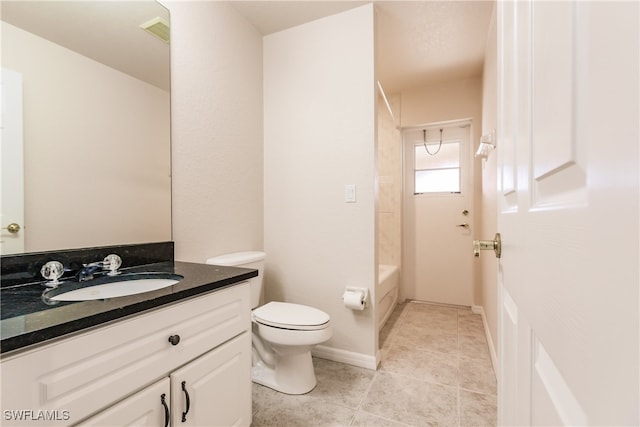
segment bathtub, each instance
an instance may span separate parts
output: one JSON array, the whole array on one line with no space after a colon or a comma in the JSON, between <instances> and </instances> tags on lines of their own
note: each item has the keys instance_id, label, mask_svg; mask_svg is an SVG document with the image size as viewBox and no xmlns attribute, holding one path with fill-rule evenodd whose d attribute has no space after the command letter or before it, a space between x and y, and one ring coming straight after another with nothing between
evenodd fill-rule
<instances>
[{"instance_id":1,"label":"bathtub","mask_svg":"<svg viewBox=\"0 0 640 427\"><path fill-rule=\"evenodd\" d=\"M399 270L397 266L380 264L379 267L379 276L375 294L376 296L376 311L378 330L382 329L382 328L390 316L397 303L398 299L399 274Z\"/></svg>"}]
</instances>

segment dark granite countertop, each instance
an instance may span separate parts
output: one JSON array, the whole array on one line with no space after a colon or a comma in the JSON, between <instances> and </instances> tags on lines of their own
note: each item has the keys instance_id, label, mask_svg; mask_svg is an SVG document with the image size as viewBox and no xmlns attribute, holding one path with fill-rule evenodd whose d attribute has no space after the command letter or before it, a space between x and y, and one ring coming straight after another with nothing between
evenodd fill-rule
<instances>
[{"instance_id":1,"label":"dark granite countertop","mask_svg":"<svg viewBox=\"0 0 640 427\"><path fill-rule=\"evenodd\" d=\"M0 297L0 330L2 355L37 344L41 344L56 338L129 316L165 306L187 298L217 290L257 276L257 270L172 261L151 263L123 269L123 273L140 272L155 272L176 274L184 277L177 284L157 290L135 295L99 300L71 302L61 302L55 305L47 305L42 299L42 293L46 288L40 283L21 284L2 287Z\"/></svg>"}]
</instances>

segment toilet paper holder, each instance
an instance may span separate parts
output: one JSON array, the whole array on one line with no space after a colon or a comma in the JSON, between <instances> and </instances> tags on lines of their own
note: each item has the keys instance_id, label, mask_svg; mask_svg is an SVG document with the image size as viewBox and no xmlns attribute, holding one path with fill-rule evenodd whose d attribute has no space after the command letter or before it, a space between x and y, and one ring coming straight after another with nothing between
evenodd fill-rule
<instances>
[{"instance_id":1,"label":"toilet paper holder","mask_svg":"<svg viewBox=\"0 0 640 427\"><path fill-rule=\"evenodd\" d=\"M360 299L363 304L361 309L366 308L369 304L369 289L360 287L346 287L342 298L345 300L345 307L347 303L346 299L347 295L358 294ZM347 308L353 308L352 306Z\"/></svg>"}]
</instances>

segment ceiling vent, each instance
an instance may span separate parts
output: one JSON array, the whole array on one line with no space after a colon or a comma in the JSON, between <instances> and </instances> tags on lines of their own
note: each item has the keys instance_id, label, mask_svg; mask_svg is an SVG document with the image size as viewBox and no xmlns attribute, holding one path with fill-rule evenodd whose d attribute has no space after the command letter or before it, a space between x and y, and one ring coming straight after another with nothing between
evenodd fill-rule
<instances>
[{"instance_id":1,"label":"ceiling vent","mask_svg":"<svg viewBox=\"0 0 640 427\"><path fill-rule=\"evenodd\" d=\"M169 43L170 37L170 32L169 25L167 21L160 17L156 17L140 25L140 29L141 28L150 34L165 42L165 43Z\"/></svg>"}]
</instances>

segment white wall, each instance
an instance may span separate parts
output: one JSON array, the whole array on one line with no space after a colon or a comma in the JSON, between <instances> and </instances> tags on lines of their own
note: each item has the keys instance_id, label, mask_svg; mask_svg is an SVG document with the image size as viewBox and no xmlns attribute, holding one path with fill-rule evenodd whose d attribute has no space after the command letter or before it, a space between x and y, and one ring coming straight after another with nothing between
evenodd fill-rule
<instances>
[{"instance_id":1,"label":"white wall","mask_svg":"<svg viewBox=\"0 0 640 427\"><path fill-rule=\"evenodd\" d=\"M482 118L482 134L489 134L497 129L497 45L496 14L495 5L487 41L483 77ZM480 227L482 239L492 239L497 230L497 154L495 151L490 153L486 161L482 163L482 181L481 220ZM495 258L491 256L480 256L481 288L479 304L483 306L494 349L497 353L497 263Z\"/></svg>"},{"instance_id":2,"label":"white wall","mask_svg":"<svg viewBox=\"0 0 640 427\"><path fill-rule=\"evenodd\" d=\"M472 118L472 131L471 140L474 153L477 148L481 134L482 112L482 77L449 82L412 89L401 92L401 127L416 126L431 123L461 119ZM475 159L473 165L473 183L474 201L472 213L473 217L472 225L480 223L480 161ZM473 262L473 305L480 304L481 298L479 262ZM479 236L477 226L474 232L474 238L488 238ZM469 256L472 256L472 249L469 247ZM412 242L404 242L405 246L410 245Z\"/></svg>"},{"instance_id":3,"label":"white wall","mask_svg":"<svg viewBox=\"0 0 640 427\"><path fill-rule=\"evenodd\" d=\"M196 2L164 1L171 13L172 102L173 235L176 259L184 261L203 262L206 258L228 252L243 250L261 250L263 243L263 200L262 179L263 175L262 118L262 36L226 2Z\"/></svg>"},{"instance_id":4,"label":"white wall","mask_svg":"<svg viewBox=\"0 0 640 427\"><path fill-rule=\"evenodd\" d=\"M405 127L421 125L427 123L466 118L472 118L476 125L481 122L481 107L482 85L481 77L476 77L463 80L459 80L406 90L401 92L401 126ZM480 135L479 126L475 126L478 138L473 137L475 147Z\"/></svg>"},{"instance_id":5,"label":"white wall","mask_svg":"<svg viewBox=\"0 0 640 427\"><path fill-rule=\"evenodd\" d=\"M266 279L266 298L310 305L327 312L333 321L333 338L324 345L339 352L354 353L370 359L375 355L375 324L372 309L356 312L344 308L341 297L346 286L358 286L373 289L375 278L375 208L374 204L376 148L375 140L374 16L372 4L264 37L264 114L265 164L264 168ZM355 184L357 188L357 203L344 203L344 184Z\"/></svg>"},{"instance_id":6,"label":"white wall","mask_svg":"<svg viewBox=\"0 0 640 427\"><path fill-rule=\"evenodd\" d=\"M169 113L169 93L2 21L2 66L20 72L23 77L23 105L25 196L25 252L107 245L171 240L171 221Z\"/></svg>"}]
</instances>

